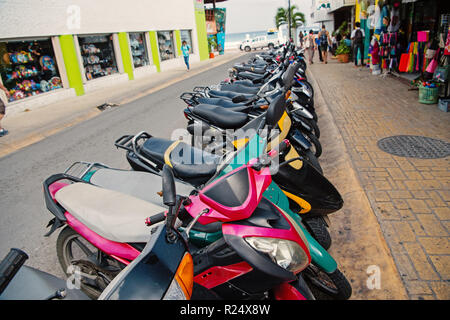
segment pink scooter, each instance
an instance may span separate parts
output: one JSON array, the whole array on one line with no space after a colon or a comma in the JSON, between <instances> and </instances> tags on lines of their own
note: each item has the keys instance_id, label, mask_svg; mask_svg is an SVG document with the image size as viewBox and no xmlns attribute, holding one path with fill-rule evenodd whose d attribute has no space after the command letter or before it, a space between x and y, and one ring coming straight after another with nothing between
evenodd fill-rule
<instances>
[{"instance_id":1,"label":"pink scooter","mask_svg":"<svg viewBox=\"0 0 450 320\"><path fill-rule=\"evenodd\" d=\"M178 218L185 229L183 233L187 239L191 229L220 228L224 237L203 248L198 249L189 244L194 263L194 287L191 299L203 299L212 295L222 299L259 299L263 298L296 300L315 299L300 274L311 262L308 242L293 218L262 196L272 179L269 167L278 150L274 150L234 170L206 187L197 194L186 197L177 197ZM142 243L148 242L148 226L162 222L166 217L165 209L125 194L100 188L64 174L49 177L44 183L44 191L47 207L55 216L52 229L68 224L63 231L80 235L89 243L81 245L81 250L89 257L82 260L84 290L93 294L101 292L117 273L139 255ZM73 184L60 183L63 179L72 180ZM289 145L286 139L279 147L284 148ZM89 249L87 245L94 246L96 250ZM70 263L81 264L73 259ZM164 171L172 169L165 165ZM147 218L151 213L159 213Z\"/></svg>"}]
</instances>

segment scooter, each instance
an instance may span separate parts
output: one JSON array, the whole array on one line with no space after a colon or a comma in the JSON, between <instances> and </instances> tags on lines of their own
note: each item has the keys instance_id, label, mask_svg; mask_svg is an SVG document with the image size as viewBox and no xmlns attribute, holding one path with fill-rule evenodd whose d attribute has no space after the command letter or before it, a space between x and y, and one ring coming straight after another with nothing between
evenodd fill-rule
<instances>
[{"instance_id":1,"label":"scooter","mask_svg":"<svg viewBox=\"0 0 450 320\"><path fill-rule=\"evenodd\" d=\"M305 233L311 248L312 256L314 263L320 266L320 270L328 272L329 276L340 274L333 259L322 249L320 247L314 239L309 236L309 234ZM57 192L58 188L57 180L65 178L74 179L74 178L67 175L62 175L49 178L44 185L44 189L46 193L46 203L54 203L52 196ZM62 213L59 218L51 221L52 228L51 232L62 226L61 220L64 219ZM65 229L60 234L58 239L62 239L59 243L68 243L65 239L70 238L75 235L71 234L64 235ZM203 228L197 231L200 232L205 232L209 234L221 231L213 228L210 225L207 229ZM125 246L124 250L130 254L128 257L133 257L133 248L138 248L138 244L134 244L131 248L130 246ZM92 207L92 203L90 205L88 200L86 204L82 202L77 201L78 205ZM301 225L301 218L296 214L291 213L297 221L298 224ZM113 204L111 205L115 208L110 210L115 210L117 206ZM88 175L95 176L95 172L93 175L89 172L86 174ZM66 261L71 261L72 257L66 259ZM100 198L97 194L94 199ZM127 201L118 201L121 203L125 203ZM78 182L84 181L80 179L77 179ZM77 192L77 196L79 196L81 192ZM136 214L136 210L134 210L132 214ZM287 203L280 203L285 206ZM272 189L275 187L271 183ZM255 148L249 148L250 151ZM176 165L173 170L176 171ZM261 139L259 139L259 143L261 143ZM86 193L90 195L94 193ZM252 143L257 143L257 140ZM232 170L231 165L229 170ZM289 210L288 205L286 210ZM114 255L114 252L109 253ZM115 256L117 257L117 252Z\"/></svg>"},{"instance_id":2,"label":"scooter","mask_svg":"<svg viewBox=\"0 0 450 320\"><path fill-rule=\"evenodd\" d=\"M194 284L193 273L194 267L192 257L184 237L173 227L178 215L178 208L174 202L175 191L172 187L173 179L169 174L163 174L162 181L162 186L165 193L163 203L169 207L165 218L165 223L151 230L145 224L144 220L140 221L142 225L142 237L150 240L142 244L141 251L127 267L121 266L120 270L114 273L107 266L106 262L107 255L100 251L94 253L89 251L88 246L80 245L86 257L82 260L70 261L74 273L68 273L68 268L63 271L72 277L66 281L49 274L27 266L22 266L28 257L23 251L13 248L0 264L0 300L49 300L54 299L77 300L97 299L104 300L160 300L188 300L192 297ZM196 296L214 298L216 297L201 285L195 284ZM101 236L85 228L83 235L93 242L99 241ZM61 208L54 202L51 206L58 216L62 213ZM102 242L104 246L115 246L110 242Z\"/></svg>"}]
</instances>

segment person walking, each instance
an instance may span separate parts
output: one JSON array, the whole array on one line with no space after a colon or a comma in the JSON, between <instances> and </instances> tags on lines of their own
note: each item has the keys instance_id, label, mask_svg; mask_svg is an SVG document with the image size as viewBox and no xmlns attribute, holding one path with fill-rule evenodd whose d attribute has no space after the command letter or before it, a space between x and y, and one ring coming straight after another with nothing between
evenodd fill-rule
<instances>
[{"instance_id":1,"label":"person walking","mask_svg":"<svg viewBox=\"0 0 450 320\"><path fill-rule=\"evenodd\" d=\"M320 49L322 57L322 63L323 61L326 65L327 63L327 55L328 49L331 45L331 40L329 32L326 30L325 25L322 25L322 30L319 32L318 36Z\"/></svg>"},{"instance_id":2,"label":"person walking","mask_svg":"<svg viewBox=\"0 0 450 320\"><path fill-rule=\"evenodd\" d=\"M360 22L356 22L356 28L352 31L351 36L351 40L353 41L354 57L355 67L358 67L358 63L357 58L358 51L359 49L360 53L361 66L365 66L364 61L364 39L365 35L364 30L360 29Z\"/></svg>"},{"instance_id":3,"label":"person walking","mask_svg":"<svg viewBox=\"0 0 450 320\"><path fill-rule=\"evenodd\" d=\"M315 48L318 49L319 60L322 62L323 62L322 54L321 52L320 41L318 36L319 35L315 36Z\"/></svg>"},{"instance_id":4,"label":"person walking","mask_svg":"<svg viewBox=\"0 0 450 320\"><path fill-rule=\"evenodd\" d=\"M309 63L312 64L313 64L314 52L316 47L315 38L313 32L313 30L310 30L308 35L305 38L305 48L307 52L308 56Z\"/></svg>"},{"instance_id":5,"label":"person walking","mask_svg":"<svg viewBox=\"0 0 450 320\"><path fill-rule=\"evenodd\" d=\"M299 36L299 47L302 48L303 48L303 45L304 35L302 31L300 31Z\"/></svg>"},{"instance_id":6,"label":"person walking","mask_svg":"<svg viewBox=\"0 0 450 320\"><path fill-rule=\"evenodd\" d=\"M0 97L0 137L1 137L8 134L8 131L5 129L1 127L1 121L5 115L5 108L6 110L5 104ZM0 89L5 92L7 98L9 98L10 95L6 87L4 87L0 82Z\"/></svg>"},{"instance_id":7,"label":"person walking","mask_svg":"<svg viewBox=\"0 0 450 320\"><path fill-rule=\"evenodd\" d=\"M189 63L189 56L191 48L190 47L185 40L184 42L183 40L181 50L183 55L184 61L187 67L188 72L190 68Z\"/></svg>"}]
</instances>

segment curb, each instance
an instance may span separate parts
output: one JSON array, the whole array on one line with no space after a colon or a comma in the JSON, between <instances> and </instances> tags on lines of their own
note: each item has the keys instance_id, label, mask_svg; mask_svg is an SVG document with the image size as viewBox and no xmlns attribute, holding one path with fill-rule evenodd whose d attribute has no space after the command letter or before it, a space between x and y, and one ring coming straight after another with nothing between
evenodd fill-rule
<instances>
[{"instance_id":1,"label":"curb","mask_svg":"<svg viewBox=\"0 0 450 320\"><path fill-rule=\"evenodd\" d=\"M322 91L310 69L307 69L308 80L315 88L315 97L316 109L319 119L319 125L322 133L321 140L324 152L320 159L326 177L336 186L344 200L344 207L336 213L330 215L331 225L330 230L334 243L329 251L336 259L341 269L350 282L353 288L353 293L351 299L367 300L400 299L408 299L405 288L384 237L377 219L364 190L361 185L358 175L348 154L347 147L333 116L330 106L325 101ZM380 276L380 288L374 287L370 288L369 279L373 279L377 272Z\"/></svg>"},{"instance_id":2,"label":"curb","mask_svg":"<svg viewBox=\"0 0 450 320\"><path fill-rule=\"evenodd\" d=\"M0 140L0 158L4 157L12 153L42 140L65 129L95 117L102 113L97 108L91 107L95 110L87 109L78 116L72 121L68 123L63 123L47 130L28 134L15 141L7 143L2 143ZM168 87L174 84L224 64L243 55L242 53L236 54L231 53L229 57L218 62L212 62L205 67L201 67L180 77L177 77L154 87L141 92L131 97L127 97L115 99L114 103L121 105L129 103L145 96L151 94Z\"/></svg>"}]
</instances>

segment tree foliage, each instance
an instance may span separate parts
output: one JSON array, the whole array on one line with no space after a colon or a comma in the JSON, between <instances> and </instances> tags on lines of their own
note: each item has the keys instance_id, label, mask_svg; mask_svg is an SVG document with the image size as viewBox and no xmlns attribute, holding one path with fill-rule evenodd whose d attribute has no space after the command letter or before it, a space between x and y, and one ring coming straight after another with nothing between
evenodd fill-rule
<instances>
[{"instance_id":1,"label":"tree foliage","mask_svg":"<svg viewBox=\"0 0 450 320\"><path fill-rule=\"evenodd\" d=\"M299 8L295 5L290 6L291 15L291 26L292 28L296 28L302 25L305 21L305 17L303 13L296 10ZM289 9L287 8L279 7L277 10L275 17L275 24L278 29L280 25L285 23L288 24L289 18Z\"/></svg>"}]
</instances>

